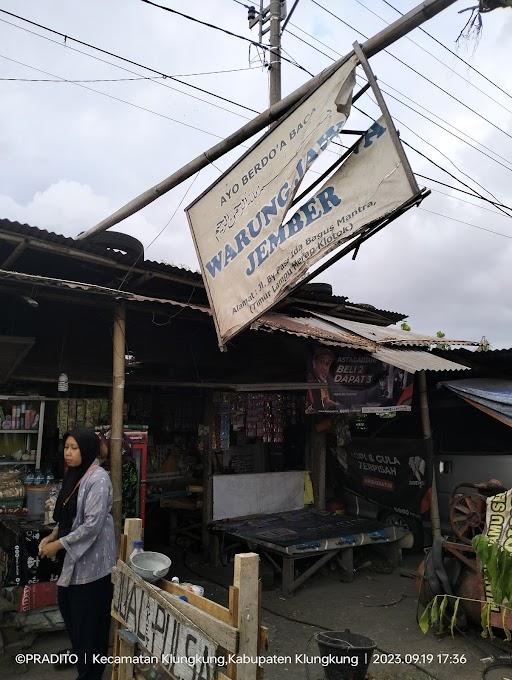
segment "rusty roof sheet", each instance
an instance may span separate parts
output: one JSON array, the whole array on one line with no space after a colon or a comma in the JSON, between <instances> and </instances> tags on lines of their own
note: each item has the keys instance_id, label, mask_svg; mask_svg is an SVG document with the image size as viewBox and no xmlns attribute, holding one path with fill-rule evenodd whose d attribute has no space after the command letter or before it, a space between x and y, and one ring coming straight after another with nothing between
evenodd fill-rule
<instances>
[{"instance_id":1,"label":"rusty roof sheet","mask_svg":"<svg viewBox=\"0 0 512 680\"><path fill-rule=\"evenodd\" d=\"M363 336L362 331L366 331L366 335L370 335L369 329L359 328L360 333L355 333L343 327L346 321L336 319L340 325L316 317L319 316L294 318L279 314L270 313L263 316L252 324L251 328L255 330L262 330L270 332L279 331L305 338L314 339L323 344L362 350L368 352L377 359L412 373L420 370L437 371L449 371L468 370L467 366L448 360L425 351L391 348L386 346L388 335L383 339L378 339L376 333L372 339ZM389 331L389 329L358 323L358 327L367 326L371 329L376 328L383 331ZM439 338L430 338L428 344L439 342ZM421 336L423 342L425 337Z\"/></svg>"},{"instance_id":2,"label":"rusty roof sheet","mask_svg":"<svg viewBox=\"0 0 512 680\"><path fill-rule=\"evenodd\" d=\"M348 331L330 326L320 319L309 317L290 317L286 315L277 313L267 313L258 319L251 325L251 329L255 330L274 331L279 331L305 338L310 338L315 339L325 344L358 348L369 351L377 347L375 343L367 340Z\"/></svg>"},{"instance_id":3,"label":"rusty roof sheet","mask_svg":"<svg viewBox=\"0 0 512 680\"><path fill-rule=\"evenodd\" d=\"M27 283L37 286L62 290L63 289L71 290L77 292L100 295L109 297L113 299L144 303L155 303L191 309L205 313L211 316L211 311L208 306L180 302L175 300L153 297L142 295L98 285L35 275L2 270L0 268L0 281Z\"/></svg>"},{"instance_id":4,"label":"rusty roof sheet","mask_svg":"<svg viewBox=\"0 0 512 680\"><path fill-rule=\"evenodd\" d=\"M456 339L440 338L424 334L420 334L410 331L405 331L399 328L378 326L361 322L347 320L315 312L311 312L315 318L320 319L332 327L338 327L351 332L366 339L379 344L398 346L414 346L419 347L424 346L428 347L441 344L455 346L467 345L474 346L478 345L478 342Z\"/></svg>"}]
</instances>

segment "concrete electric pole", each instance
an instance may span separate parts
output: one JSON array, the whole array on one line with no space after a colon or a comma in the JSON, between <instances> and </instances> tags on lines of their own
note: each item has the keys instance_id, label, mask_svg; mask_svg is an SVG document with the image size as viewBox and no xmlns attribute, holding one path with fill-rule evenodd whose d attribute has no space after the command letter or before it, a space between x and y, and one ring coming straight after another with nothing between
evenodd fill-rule
<instances>
[{"instance_id":1,"label":"concrete electric pole","mask_svg":"<svg viewBox=\"0 0 512 680\"><path fill-rule=\"evenodd\" d=\"M269 107L281 100L281 21L286 18L286 0L271 0L268 6L264 7L263 0L261 0L259 12L256 8L251 6L248 11L249 28L258 26L259 32L259 42L262 43L265 34L269 33L270 58L269 67Z\"/></svg>"}]
</instances>

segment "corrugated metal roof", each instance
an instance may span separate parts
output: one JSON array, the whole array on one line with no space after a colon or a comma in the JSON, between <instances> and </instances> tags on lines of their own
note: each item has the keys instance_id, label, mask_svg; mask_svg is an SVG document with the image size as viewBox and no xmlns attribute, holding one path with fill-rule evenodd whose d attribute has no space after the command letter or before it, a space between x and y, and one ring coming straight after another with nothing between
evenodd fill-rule
<instances>
[{"instance_id":1,"label":"corrugated metal roof","mask_svg":"<svg viewBox=\"0 0 512 680\"><path fill-rule=\"evenodd\" d=\"M359 348L366 351L370 351L376 348L376 344L367 340L348 331L330 326L321 320L313 317L290 317L283 314L273 313L267 313L254 322L251 326L252 330L279 331L305 338L310 338L315 339L325 344L330 344L340 346Z\"/></svg>"},{"instance_id":2,"label":"corrugated metal roof","mask_svg":"<svg viewBox=\"0 0 512 680\"><path fill-rule=\"evenodd\" d=\"M425 351L403 350L392 349L386 347L381 347L371 355L383 362L394 366L410 373L414 373L421 370L430 371L452 371L471 370L467 366L447 360Z\"/></svg>"},{"instance_id":3,"label":"corrugated metal roof","mask_svg":"<svg viewBox=\"0 0 512 680\"><path fill-rule=\"evenodd\" d=\"M405 331L399 328L383 327L356 321L352 321L314 312L315 317L324 321L334 327L338 327L352 332L368 340L374 341L379 344L384 344L404 346L431 346L442 343L444 345L478 345L478 342L463 340L442 338L442 339L424 334L420 334L409 331Z\"/></svg>"},{"instance_id":4,"label":"corrugated metal roof","mask_svg":"<svg viewBox=\"0 0 512 680\"><path fill-rule=\"evenodd\" d=\"M211 310L206 306L180 302L175 300L147 296L97 285L29 274L0 270L0 280L5 281L27 283L36 286L62 290L63 289L71 290L77 292L100 295L109 297L113 299L144 303L155 303L191 309L211 315Z\"/></svg>"},{"instance_id":5,"label":"corrugated metal roof","mask_svg":"<svg viewBox=\"0 0 512 680\"><path fill-rule=\"evenodd\" d=\"M107 267L113 267L135 273L142 278L146 276L151 286L154 278L168 279L178 284L191 285L197 289L200 302L205 302L203 278L200 273L186 268L151 260L142 260L133 265L133 256L91 241L79 241L61 234L6 219L0 219L0 233L5 235L1 240L8 240L15 245L25 239L30 240L30 246L42 252L49 252L49 248L57 248L62 257L83 259L85 264L92 263ZM377 309L369 305L349 303L346 297L333 295L322 290L326 287L308 283L297 292L301 305L310 305L328 311L332 314L340 314L364 319L368 316L372 323L388 325L406 317L402 314ZM288 308L291 304L295 309L298 305L294 300L295 296L291 296L288 300L280 303ZM35 274L47 274L43 268L29 271ZM143 280L139 281L139 285L145 285ZM153 289L153 293L158 295L159 291ZM103 258L101 263L97 258Z\"/></svg>"},{"instance_id":6,"label":"corrugated metal roof","mask_svg":"<svg viewBox=\"0 0 512 680\"><path fill-rule=\"evenodd\" d=\"M89 241L78 241L70 237L26 224L23 224L5 219L0 219L0 231L11 233L23 237L37 239L37 240L79 250L101 256L106 256L106 251L105 247ZM149 271L158 271L181 275L184 278L192 279L198 283L202 281L202 277L200 273L189 269L151 260L141 260L138 266ZM108 254L108 258L123 264L132 265L132 258L121 252L109 249Z\"/></svg>"},{"instance_id":7,"label":"corrugated metal roof","mask_svg":"<svg viewBox=\"0 0 512 680\"><path fill-rule=\"evenodd\" d=\"M467 366L448 360L425 351L418 351L402 349L394 349L385 346L387 339L368 339L360 333L354 333L337 325L315 317L292 318L281 314L266 314L252 324L251 328L255 330L262 330L270 332L279 331L305 338L311 338L323 344L345 347L368 352L377 359L412 373L422 370L433 371L449 371L468 370ZM363 328L367 326L384 331L389 330L358 323L359 331L366 331L366 335L370 335L370 330ZM340 320L344 326L346 321Z\"/></svg>"}]
</instances>

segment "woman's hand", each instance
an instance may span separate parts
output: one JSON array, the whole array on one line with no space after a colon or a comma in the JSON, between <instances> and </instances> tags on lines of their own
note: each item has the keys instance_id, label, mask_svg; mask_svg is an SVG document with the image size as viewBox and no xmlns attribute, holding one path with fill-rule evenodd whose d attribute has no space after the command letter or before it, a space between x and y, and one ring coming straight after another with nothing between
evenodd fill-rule
<instances>
[{"instance_id":1,"label":"woman's hand","mask_svg":"<svg viewBox=\"0 0 512 680\"><path fill-rule=\"evenodd\" d=\"M55 528L51 533L40 541L39 546L39 554L42 555L41 551L44 546L51 542L55 541L57 538L57 531Z\"/></svg>"},{"instance_id":2,"label":"woman's hand","mask_svg":"<svg viewBox=\"0 0 512 680\"><path fill-rule=\"evenodd\" d=\"M54 540L44 543L45 539L40 543L39 553L41 557L54 558L61 549L63 549L62 543L58 540Z\"/></svg>"}]
</instances>

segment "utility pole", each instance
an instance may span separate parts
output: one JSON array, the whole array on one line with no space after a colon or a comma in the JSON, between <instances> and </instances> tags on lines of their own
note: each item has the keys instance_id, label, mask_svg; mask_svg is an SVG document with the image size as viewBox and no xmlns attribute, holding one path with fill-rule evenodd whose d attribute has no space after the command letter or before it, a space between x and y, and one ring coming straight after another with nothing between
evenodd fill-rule
<instances>
[{"instance_id":1,"label":"utility pole","mask_svg":"<svg viewBox=\"0 0 512 680\"><path fill-rule=\"evenodd\" d=\"M77 240L86 240L108 229L143 208L187 179L209 164L238 146L286 114L295 104L322 84L346 61L354 55L353 50L295 90L218 143L192 160L159 183L145 191L98 224L77 236ZM420 4L375 35L364 42L361 46L366 58L370 58L456 2L456 0L424 0ZM251 7L255 17L257 12Z\"/></svg>"},{"instance_id":2,"label":"utility pole","mask_svg":"<svg viewBox=\"0 0 512 680\"><path fill-rule=\"evenodd\" d=\"M123 413L125 378L125 353L126 342L125 337L126 311L123 302L118 302L114 310L113 339L113 380L111 426L111 436L110 441L111 447L110 460L113 495L112 513L116 538L116 545L122 530L122 450L123 432Z\"/></svg>"},{"instance_id":3,"label":"utility pole","mask_svg":"<svg viewBox=\"0 0 512 680\"><path fill-rule=\"evenodd\" d=\"M284 5L281 0L270 0L270 54L269 77L269 107L281 100L281 12Z\"/></svg>"},{"instance_id":4,"label":"utility pole","mask_svg":"<svg viewBox=\"0 0 512 680\"><path fill-rule=\"evenodd\" d=\"M281 21L286 18L286 0L271 0L268 6L264 7L263 0L260 0L260 8L258 12L254 6L249 7L248 14L249 28L253 28L258 25L258 40L261 44L264 36L269 33L270 58L269 67L269 107L281 100Z\"/></svg>"}]
</instances>

